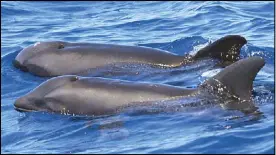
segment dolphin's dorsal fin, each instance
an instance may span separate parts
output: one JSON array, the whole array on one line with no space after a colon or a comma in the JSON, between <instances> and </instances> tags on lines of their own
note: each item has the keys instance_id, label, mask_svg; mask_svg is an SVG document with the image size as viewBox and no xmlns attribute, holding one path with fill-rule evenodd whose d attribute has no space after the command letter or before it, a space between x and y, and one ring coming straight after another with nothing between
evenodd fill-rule
<instances>
[{"instance_id":1,"label":"dolphin's dorsal fin","mask_svg":"<svg viewBox=\"0 0 276 155\"><path fill-rule=\"evenodd\" d=\"M213 77L209 79L204 82L206 84L212 85L214 87L218 87L218 85L221 85L221 89L222 88L226 87L232 94L238 97L242 100L249 100L251 97L251 92L253 88L253 82L256 76L260 69L264 66L265 62L263 58L254 56L255 57L251 57L244 59L238 61L238 62L231 64L233 65L228 66L216 75Z\"/></svg>"},{"instance_id":2,"label":"dolphin's dorsal fin","mask_svg":"<svg viewBox=\"0 0 276 155\"><path fill-rule=\"evenodd\" d=\"M247 43L246 39L244 37L237 35L229 35L224 37L199 50L193 58L196 59L204 58L205 57L209 57L218 59L224 62L229 62L231 63L236 61L239 60L240 50L243 45Z\"/></svg>"},{"instance_id":3,"label":"dolphin's dorsal fin","mask_svg":"<svg viewBox=\"0 0 276 155\"><path fill-rule=\"evenodd\" d=\"M264 66L265 62L263 58L254 56L255 57L251 57L244 59L240 60L228 66L216 75L206 80L200 87L211 89L213 93L221 98L226 99L222 101L226 101L228 99L234 99L234 102L226 102L228 103L223 105L229 109L237 109L245 111L252 110L256 109L254 105L253 106L252 96L253 82L257 74L263 66ZM241 102L235 102L239 100Z\"/></svg>"}]
</instances>

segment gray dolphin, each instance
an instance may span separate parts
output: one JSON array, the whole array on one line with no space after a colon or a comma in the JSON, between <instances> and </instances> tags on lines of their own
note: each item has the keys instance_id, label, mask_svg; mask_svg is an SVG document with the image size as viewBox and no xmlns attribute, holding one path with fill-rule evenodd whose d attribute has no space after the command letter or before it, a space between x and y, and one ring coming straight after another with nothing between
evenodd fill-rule
<instances>
[{"instance_id":1,"label":"gray dolphin","mask_svg":"<svg viewBox=\"0 0 276 155\"><path fill-rule=\"evenodd\" d=\"M173 54L163 50L139 46L131 46L107 44L85 43L72 43L59 41L45 42L39 42L24 49L18 54L13 62L14 66L24 71L27 71L38 76L49 76L47 77L72 74L79 75L87 70L115 63L142 63L156 66L177 67L202 58L209 57L217 59L227 64L237 61L239 59L240 49L247 42L245 38L238 35L229 35L218 40L200 50L193 56L188 55L182 56Z\"/></svg>"},{"instance_id":2,"label":"gray dolphin","mask_svg":"<svg viewBox=\"0 0 276 155\"><path fill-rule=\"evenodd\" d=\"M28 94L17 99L14 105L16 110L21 111L44 111L58 113L64 113L80 115L91 115L96 116L116 113L118 109L141 103L147 104L155 101L164 100L168 100L181 97L183 98L201 93L205 93L205 96L216 96L224 109L235 109L247 113L255 112L258 108L254 106L251 92L254 79L258 72L265 64L264 59L257 57L250 57L238 61L228 66L216 75L213 77L208 79L196 89L188 89L162 84L143 83L94 77L82 77L74 75L65 75L51 78L40 85Z\"/></svg>"}]
</instances>

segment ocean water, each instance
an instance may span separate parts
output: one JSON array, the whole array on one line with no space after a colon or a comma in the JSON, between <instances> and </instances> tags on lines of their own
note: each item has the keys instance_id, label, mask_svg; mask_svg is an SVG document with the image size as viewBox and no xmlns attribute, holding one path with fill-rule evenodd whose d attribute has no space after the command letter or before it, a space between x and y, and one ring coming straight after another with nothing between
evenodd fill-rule
<instances>
[{"instance_id":1,"label":"ocean water","mask_svg":"<svg viewBox=\"0 0 276 155\"><path fill-rule=\"evenodd\" d=\"M275 61L274 52L274 1L269 2L1 2L1 153L275 153L274 110L275 91L274 80L274 65ZM60 40L74 42L92 42L144 46L163 49L179 55L194 53L200 48L228 34L236 34L244 36L248 42L242 49L241 54L243 58L255 55L262 56L267 63L258 74L254 82L254 89L253 93L256 106L264 113L260 116L246 116L238 111L224 110L217 105L178 109L165 110L156 112L154 107L146 107L141 111L134 109L112 116L96 118L70 116L38 112L26 113L21 113L14 110L13 105L15 100L33 89L48 78L37 77L20 71L14 68L11 63L20 50L29 45L39 41ZM142 74L106 74L110 71L104 71L95 75L111 78L167 84L189 88L198 86L205 79L212 76L218 71L210 61L202 61L195 65L171 69L154 69L143 66L126 66L126 73L138 71ZM189 102L187 99L175 102ZM168 105L178 103L168 103Z\"/></svg>"}]
</instances>

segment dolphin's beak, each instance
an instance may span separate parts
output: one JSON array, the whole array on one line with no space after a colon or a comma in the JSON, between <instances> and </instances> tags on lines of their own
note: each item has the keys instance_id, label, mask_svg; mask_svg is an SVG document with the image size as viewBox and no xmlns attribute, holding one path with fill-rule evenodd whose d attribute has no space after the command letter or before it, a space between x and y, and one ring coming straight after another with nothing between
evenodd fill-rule
<instances>
[{"instance_id":1,"label":"dolphin's beak","mask_svg":"<svg viewBox=\"0 0 276 155\"><path fill-rule=\"evenodd\" d=\"M20 112L29 112L34 110L31 110L31 105L30 107L31 102L30 104L27 99L23 97L22 97L20 98L19 98L15 101L14 106L15 110L19 111Z\"/></svg>"},{"instance_id":2,"label":"dolphin's beak","mask_svg":"<svg viewBox=\"0 0 276 155\"><path fill-rule=\"evenodd\" d=\"M14 60L13 61L13 65L17 68L25 72L28 72L28 68L24 66L18 61L16 59Z\"/></svg>"}]
</instances>

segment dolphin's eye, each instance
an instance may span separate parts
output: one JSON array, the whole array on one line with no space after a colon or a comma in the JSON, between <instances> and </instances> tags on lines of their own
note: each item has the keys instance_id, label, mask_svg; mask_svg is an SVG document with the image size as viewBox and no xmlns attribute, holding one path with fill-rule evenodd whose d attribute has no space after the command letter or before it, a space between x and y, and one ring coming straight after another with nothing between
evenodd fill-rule
<instances>
[{"instance_id":1,"label":"dolphin's eye","mask_svg":"<svg viewBox=\"0 0 276 155\"><path fill-rule=\"evenodd\" d=\"M45 104L44 100L40 99L33 99L31 100L33 104L37 107L42 108L46 108L46 104Z\"/></svg>"},{"instance_id":2,"label":"dolphin's eye","mask_svg":"<svg viewBox=\"0 0 276 155\"><path fill-rule=\"evenodd\" d=\"M70 80L73 82L78 80L79 78L76 76L72 77Z\"/></svg>"},{"instance_id":3,"label":"dolphin's eye","mask_svg":"<svg viewBox=\"0 0 276 155\"><path fill-rule=\"evenodd\" d=\"M60 49L64 48L64 44L59 44L58 49Z\"/></svg>"}]
</instances>

